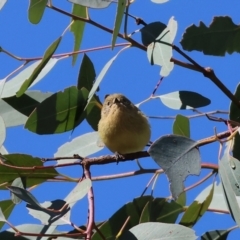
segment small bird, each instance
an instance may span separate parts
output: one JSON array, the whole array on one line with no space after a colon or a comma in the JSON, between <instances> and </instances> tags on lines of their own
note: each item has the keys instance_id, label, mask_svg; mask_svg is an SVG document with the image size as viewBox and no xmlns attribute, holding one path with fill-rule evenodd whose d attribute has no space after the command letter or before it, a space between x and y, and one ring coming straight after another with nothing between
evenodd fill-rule
<instances>
[{"instance_id":1,"label":"small bird","mask_svg":"<svg viewBox=\"0 0 240 240\"><path fill-rule=\"evenodd\" d=\"M147 117L127 98L124 95L115 93L117 94L106 95L101 112L101 118L98 125L98 130L100 137L102 141L112 152L120 154L134 153L142 150L150 140L151 132L150 126L148 122Z\"/></svg>"}]
</instances>

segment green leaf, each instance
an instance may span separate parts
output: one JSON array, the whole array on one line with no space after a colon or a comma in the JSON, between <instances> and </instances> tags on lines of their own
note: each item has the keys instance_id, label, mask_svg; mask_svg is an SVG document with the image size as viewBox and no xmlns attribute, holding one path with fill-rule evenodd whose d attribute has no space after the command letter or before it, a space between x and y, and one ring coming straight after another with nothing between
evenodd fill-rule
<instances>
[{"instance_id":1,"label":"green leaf","mask_svg":"<svg viewBox=\"0 0 240 240\"><path fill-rule=\"evenodd\" d=\"M10 184L17 178L21 176L22 177L26 177L27 181L27 187L30 187L34 185L39 184L46 181L47 179L56 177L60 174L54 169L38 169L38 167L43 167L43 164L40 158L35 158L29 155L23 154L9 154L7 155L3 155L4 159L5 159L4 164L10 165L16 167L26 167L31 168L28 170L8 167L6 166L0 165L0 184L4 183L6 182ZM1 189L5 189L5 188L4 184L1 188Z\"/></svg>"},{"instance_id":2,"label":"green leaf","mask_svg":"<svg viewBox=\"0 0 240 240\"><path fill-rule=\"evenodd\" d=\"M214 188L214 184L213 183L212 188L207 197L202 203L195 201L190 205L182 217L179 224L183 225L187 227L193 227L200 218L201 218L208 208L212 200Z\"/></svg>"},{"instance_id":3,"label":"green leaf","mask_svg":"<svg viewBox=\"0 0 240 240\"><path fill-rule=\"evenodd\" d=\"M197 236L195 235L195 231L186 227L182 226L178 224L156 223L149 222L147 223L142 223L132 228L128 231L124 233L120 236L119 240L144 240L148 239L148 240L152 239L156 240L165 239L173 240L178 239L193 240L197 239Z\"/></svg>"},{"instance_id":4,"label":"green leaf","mask_svg":"<svg viewBox=\"0 0 240 240\"><path fill-rule=\"evenodd\" d=\"M201 160L200 156L199 151L196 147L198 143L186 137L175 135L168 135L160 138L155 141L148 150L150 155L159 166L163 169L169 180L170 184L170 188L173 198L176 199L180 193L182 193L184 188L183 181L185 181L186 177L190 175L199 175L201 168Z\"/></svg>"},{"instance_id":5,"label":"green leaf","mask_svg":"<svg viewBox=\"0 0 240 240\"><path fill-rule=\"evenodd\" d=\"M233 102L231 102L230 106L229 115L229 119L236 122L240 123L240 110L238 106ZM240 147L239 149L240 143L240 136L238 132L235 136L234 140L233 149L233 157L238 159L239 161L240 159ZM234 95L239 101L240 99L240 85L239 83L235 91Z\"/></svg>"},{"instance_id":6,"label":"green leaf","mask_svg":"<svg viewBox=\"0 0 240 240\"><path fill-rule=\"evenodd\" d=\"M130 218L125 227L124 230L127 230L136 225L139 223L140 216L143 209L147 202L151 199L152 199L152 196L144 196L135 199L131 202L123 206L111 216L109 220L103 223L99 228L100 231L103 232L106 239L110 239L116 236L117 235L128 218L130 215ZM92 240L102 240L102 238L97 232L93 234Z\"/></svg>"},{"instance_id":7,"label":"green leaf","mask_svg":"<svg viewBox=\"0 0 240 240\"><path fill-rule=\"evenodd\" d=\"M57 151L54 155L54 157L69 156L74 155L72 154L77 154L82 157L86 157L95 153L101 150L104 147L99 147L97 143L99 139L99 137L98 132L92 132L81 135L75 138L70 142L68 142L59 147ZM57 163L61 164L74 162L77 160L75 159L65 159L67 160L62 160Z\"/></svg>"},{"instance_id":8,"label":"green leaf","mask_svg":"<svg viewBox=\"0 0 240 240\"><path fill-rule=\"evenodd\" d=\"M90 91L92 87L96 77L96 75L95 71L94 66L90 58L85 54L84 53L83 57L79 72L78 79L78 83L77 87L79 90L83 88L83 87Z\"/></svg>"},{"instance_id":9,"label":"green leaf","mask_svg":"<svg viewBox=\"0 0 240 240\"><path fill-rule=\"evenodd\" d=\"M149 201L145 206L142 212L141 217L139 223L150 222L156 222L173 223L177 220L179 213L183 212L183 207L178 204L175 201L167 202L167 200L163 198L157 198L149 200Z\"/></svg>"},{"instance_id":10,"label":"green leaf","mask_svg":"<svg viewBox=\"0 0 240 240\"><path fill-rule=\"evenodd\" d=\"M0 209L1 209L5 219L9 219L8 218L10 215L14 207L15 206L11 200L2 200L4 201L0 201ZM3 227L4 223L5 222L0 222L0 230Z\"/></svg>"},{"instance_id":11,"label":"green leaf","mask_svg":"<svg viewBox=\"0 0 240 240\"><path fill-rule=\"evenodd\" d=\"M118 34L120 30L121 25L124 13L125 8L126 6L126 2L128 1L124 0L120 0L116 3L118 4L117 9L117 13L115 19L114 27L113 31L112 40L111 46L112 44L112 49L114 49L114 48Z\"/></svg>"},{"instance_id":12,"label":"green leaf","mask_svg":"<svg viewBox=\"0 0 240 240\"><path fill-rule=\"evenodd\" d=\"M74 86L67 88L62 92L59 92L54 94L45 100L40 104L36 108L32 113L25 124L25 128L33 132L40 134L47 134L60 133L68 131L73 129L82 122L85 116L84 109L87 101L88 93L87 89L81 89L80 91Z\"/></svg>"},{"instance_id":13,"label":"green leaf","mask_svg":"<svg viewBox=\"0 0 240 240\"><path fill-rule=\"evenodd\" d=\"M190 138L190 123L188 118L182 115L177 115L173 125L173 134L178 135L184 136Z\"/></svg>"},{"instance_id":14,"label":"green leaf","mask_svg":"<svg viewBox=\"0 0 240 240\"><path fill-rule=\"evenodd\" d=\"M192 51L193 50L201 51L205 54L208 55L223 56L227 53L231 54L234 52L240 52L240 44L239 46L240 38L240 30L239 25L235 25L230 17L226 16L222 17L214 17L212 22L208 28L201 20L199 26L193 25L188 28L184 34L182 40L180 42L184 50Z\"/></svg>"},{"instance_id":15,"label":"green leaf","mask_svg":"<svg viewBox=\"0 0 240 240\"><path fill-rule=\"evenodd\" d=\"M30 0L30 3L28 11L28 18L31 23L35 24L39 23L42 17L46 7L48 0Z\"/></svg>"},{"instance_id":16,"label":"green leaf","mask_svg":"<svg viewBox=\"0 0 240 240\"><path fill-rule=\"evenodd\" d=\"M176 203L182 206L183 208L186 204L186 192L182 192L184 193L181 193L176 201Z\"/></svg>"},{"instance_id":17,"label":"green leaf","mask_svg":"<svg viewBox=\"0 0 240 240\"><path fill-rule=\"evenodd\" d=\"M215 230L206 232L201 236L201 240L227 240L228 234L234 229L230 229L226 230Z\"/></svg>"},{"instance_id":18,"label":"green leaf","mask_svg":"<svg viewBox=\"0 0 240 240\"><path fill-rule=\"evenodd\" d=\"M207 98L195 92L187 91L178 91L174 92L163 95L158 96L164 105L165 105L170 108L179 110L180 109L187 109L198 108L206 106L210 104L211 103L210 99Z\"/></svg>"},{"instance_id":19,"label":"green leaf","mask_svg":"<svg viewBox=\"0 0 240 240\"><path fill-rule=\"evenodd\" d=\"M74 37L74 47L73 51L78 51L80 48L84 31L85 23L84 21L77 20L73 18L73 19L71 20L75 22L71 25L70 30L73 33ZM77 4L73 4L73 8L72 13L73 15L85 18L87 18L87 8L83 6ZM78 54L74 54L72 58L72 65L74 65L77 59Z\"/></svg>"},{"instance_id":20,"label":"green leaf","mask_svg":"<svg viewBox=\"0 0 240 240\"><path fill-rule=\"evenodd\" d=\"M93 130L98 131L98 124L100 120L101 116L102 103L100 101L98 96L94 95L92 99L88 105L86 109L86 119L89 124L93 129Z\"/></svg>"},{"instance_id":21,"label":"green leaf","mask_svg":"<svg viewBox=\"0 0 240 240\"><path fill-rule=\"evenodd\" d=\"M42 70L48 62L56 50L62 38L63 37L60 37L50 45L44 54L42 61L40 63L35 69L29 78L25 80L25 81L22 85L18 92L16 94L17 98L18 97L22 96L25 92L31 85L33 82L38 76Z\"/></svg>"},{"instance_id":22,"label":"green leaf","mask_svg":"<svg viewBox=\"0 0 240 240\"><path fill-rule=\"evenodd\" d=\"M2 117L5 123L6 127L16 126L24 124L31 113L39 104L41 102L52 95L52 93L42 93L38 91L27 91L26 94L25 94L18 98L16 96L0 99L0 114Z\"/></svg>"}]
</instances>

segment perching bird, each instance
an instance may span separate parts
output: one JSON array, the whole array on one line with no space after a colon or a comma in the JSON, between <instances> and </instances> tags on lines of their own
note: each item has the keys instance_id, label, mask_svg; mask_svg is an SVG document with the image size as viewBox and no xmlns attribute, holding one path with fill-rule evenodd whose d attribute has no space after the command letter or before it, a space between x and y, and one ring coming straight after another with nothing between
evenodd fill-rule
<instances>
[{"instance_id":1,"label":"perching bird","mask_svg":"<svg viewBox=\"0 0 240 240\"><path fill-rule=\"evenodd\" d=\"M106 95L101 112L101 118L98 125L98 130L100 137L103 142L112 152L122 154L132 153L140 151L149 143L151 132L150 126L146 117L128 98L121 94L112 94L110 95Z\"/></svg>"}]
</instances>

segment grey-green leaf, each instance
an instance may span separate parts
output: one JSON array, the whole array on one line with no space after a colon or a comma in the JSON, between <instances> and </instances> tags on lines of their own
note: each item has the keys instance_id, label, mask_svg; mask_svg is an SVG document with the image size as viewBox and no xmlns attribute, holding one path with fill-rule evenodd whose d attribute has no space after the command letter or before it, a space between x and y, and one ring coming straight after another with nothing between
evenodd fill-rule
<instances>
[{"instance_id":1,"label":"grey-green leaf","mask_svg":"<svg viewBox=\"0 0 240 240\"><path fill-rule=\"evenodd\" d=\"M170 188L173 198L177 198L180 193L183 192L184 187L183 182L187 176L192 175L199 175L201 168L201 161L199 151L196 147L197 147L197 142L185 137L176 135L168 135L160 138L154 142L148 150L150 155L159 166L163 169L167 176L170 182Z\"/></svg>"},{"instance_id":2,"label":"grey-green leaf","mask_svg":"<svg viewBox=\"0 0 240 240\"><path fill-rule=\"evenodd\" d=\"M15 96L10 97L2 99L0 99L0 114L2 117L5 123L6 127L16 126L24 124L31 113L39 104L41 102L52 95L52 93L42 93L38 91L27 91L24 95L19 98Z\"/></svg>"},{"instance_id":3,"label":"grey-green leaf","mask_svg":"<svg viewBox=\"0 0 240 240\"><path fill-rule=\"evenodd\" d=\"M95 0L90 0L92 1L86 0L68 0L69 2L77 4L91 8L105 8L109 6L112 1Z\"/></svg>"},{"instance_id":4,"label":"grey-green leaf","mask_svg":"<svg viewBox=\"0 0 240 240\"><path fill-rule=\"evenodd\" d=\"M98 132L90 132L75 138L70 142L68 142L59 147L58 150L54 155L54 157L65 156L70 156L74 154L77 154L82 157L86 157L99 151L104 147L99 147L97 143L99 139L99 137ZM65 159L67 160L62 160L58 162L60 164L74 162L76 161L76 159L72 160L69 160Z\"/></svg>"},{"instance_id":5,"label":"grey-green leaf","mask_svg":"<svg viewBox=\"0 0 240 240\"><path fill-rule=\"evenodd\" d=\"M30 65L25 68L15 76L7 81L4 86L1 96L1 98L5 98L13 96L15 96L15 95L17 91L24 82L25 80L29 78L37 67L41 62L41 60L39 60ZM45 77L45 76L55 65L60 59L55 58L51 58L41 71L37 77L31 85L31 87L33 86Z\"/></svg>"},{"instance_id":6,"label":"grey-green leaf","mask_svg":"<svg viewBox=\"0 0 240 240\"><path fill-rule=\"evenodd\" d=\"M7 188L14 194L22 200L30 204L31 205L35 206L39 208L43 208L42 207L34 196L28 191L22 188L14 186L8 186Z\"/></svg>"},{"instance_id":7,"label":"grey-green leaf","mask_svg":"<svg viewBox=\"0 0 240 240\"><path fill-rule=\"evenodd\" d=\"M159 240L163 239L174 240L180 239L189 240L193 240L197 239L197 236L195 235L195 231L189 228L182 226L178 224L174 224L158 223L149 222L147 223L142 223L136 226L135 226L128 231L121 235L119 239L122 240L151 240L149 239L155 240Z\"/></svg>"},{"instance_id":8,"label":"grey-green leaf","mask_svg":"<svg viewBox=\"0 0 240 240\"><path fill-rule=\"evenodd\" d=\"M206 106L210 104L211 103L210 99L207 98L195 92L187 91L178 91L174 92L163 95L158 96L164 105L165 105L170 108L179 110L180 109L187 109L198 108Z\"/></svg>"},{"instance_id":9,"label":"grey-green leaf","mask_svg":"<svg viewBox=\"0 0 240 240\"><path fill-rule=\"evenodd\" d=\"M238 204L238 200L240 195L240 183L239 179L240 171L240 162L236 159L229 155L229 154L226 149L225 152L223 156L219 162L219 172L223 188L224 195L230 212L232 216L236 223L240 226L240 209ZM235 166L233 168L233 162Z\"/></svg>"}]
</instances>

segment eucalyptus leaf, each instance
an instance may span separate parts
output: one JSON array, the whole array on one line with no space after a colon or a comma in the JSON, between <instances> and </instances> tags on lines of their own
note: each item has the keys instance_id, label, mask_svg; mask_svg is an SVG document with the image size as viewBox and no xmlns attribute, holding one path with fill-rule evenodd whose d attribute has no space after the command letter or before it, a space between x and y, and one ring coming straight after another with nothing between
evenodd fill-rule
<instances>
[{"instance_id":1,"label":"eucalyptus leaf","mask_svg":"<svg viewBox=\"0 0 240 240\"><path fill-rule=\"evenodd\" d=\"M52 56L56 50L58 46L61 41L62 37L60 37L52 43L48 48L44 54L44 55L41 61L37 67L34 70L29 78L24 81L24 82L16 94L17 97L19 97L23 95L27 89L31 86L34 81L38 76L42 70L46 65L49 61Z\"/></svg>"},{"instance_id":2,"label":"eucalyptus leaf","mask_svg":"<svg viewBox=\"0 0 240 240\"><path fill-rule=\"evenodd\" d=\"M119 236L121 237L118 239L123 240L127 239L130 240L159 240L163 239L174 240L180 239L189 240L193 240L197 239L197 236L195 235L195 231L189 228L177 224L157 223L149 222L147 223L142 223L135 226L128 231Z\"/></svg>"},{"instance_id":3,"label":"eucalyptus leaf","mask_svg":"<svg viewBox=\"0 0 240 240\"><path fill-rule=\"evenodd\" d=\"M80 47L82 40L84 31L85 23L86 22L82 21L72 18L73 19L71 20L75 22L71 25L70 30L73 33L74 37L74 46L73 51L78 51ZM87 8L83 6L77 4L73 4L72 14L75 16L81 17L83 18L87 18ZM74 65L77 59L78 54L74 54L72 57L72 65Z\"/></svg>"},{"instance_id":4,"label":"eucalyptus leaf","mask_svg":"<svg viewBox=\"0 0 240 240\"><path fill-rule=\"evenodd\" d=\"M160 4L170 1L168 0L151 0L152 2Z\"/></svg>"},{"instance_id":5,"label":"eucalyptus leaf","mask_svg":"<svg viewBox=\"0 0 240 240\"><path fill-rule=\"evenodd\" d=\"M156 38L160 35L167 26L167 25L161 22L153 22L151 23L150 23L145 26L140 30L142 39L142 43L146 46L147 46L153 42L154 42Z\"/></svg>"},{"instance_id":6,"label":"eucalyptus leaf","mask_svg":"<svg viewBox=\"0 0 240 240\"><path fill-rule=\"evenodd\" d=\"M211 103L210 99L207 98L195 92L187 91L175 91L177 92L173 92L166 94L158 96L157 97L161 100L163 104L170 108L179 110L180 109L189 109L203 107L208 105Z\"/></svg>"},{"instance_id":7,"label":"eucalyptus leaf","mask_svg":"<svg viewBox=\"0 0 240 240\"><path fill-rule=\"evenodd\" d=\"M95 71L94 66L90 58L85 54L84 53L78 76L78 83L77 87L79 91L80 90L84 87L85 88L89 91L90 91L92 87L96 77L96 75Z\"/></svg>"},{"instance_id":8,"label":"eucalyptus leaf","mask_svg":"<svg viewBox=\"0 0 240 240\"><path fill-rule=\"evenodd\" d=\"M167 26L161 33L152 43L148 45L147 50L147 56L150 63L153 64L159 65L162 67L160 73L160 75L165 77L169 75L169 74L172 70L174 66L173 62L169 62L172 57L172 43L176 35L177 27L177 23L172 17L169 21Z\"/></svg>"},{"instance_id":9,"label":"eucalyptus leaf","mask_svg":"<svg viewBox=\"0 0 240 240\"><path fill-rule=\"evenodd\" d=\"M48 0L30 0L30 3L28 11L28 17L30 22L34 24L35 24L39 23L42 17L47 4Z\"/></svg>"},{"instance_id":10,"label":"eucalyptus leaf","mask_svg":"<svg viewBox=\"0 0 240 240\"><path fill-rule=\"evenodd\" d=\"M227 229L225 230L214 230L206 232L201 236L201 240L226 240L228 236L228 234L234 229Z\"/></svg>"},{"instance_id":11,"label":"eucalyptus leaf","mask_svg":"<svg viewBox=\"0 0 240 240\"><path fill-rule=\"evenodd\" d=\"M92 186L92 183L90 179L85 179L83 180L78 182L78 183L75 187L69 194L65 199L66 203L71 205L71 204L76 202L83 198L88 192Z\"/></svg>"},{"instance_id":12,"label":"eucalyptus leaf","mask_svg":"<svg viewBox=\"0 0 240 240\"><path fill-rule=\"evenodd\" d=\"M95 0L90 0L92 1L86 0L68 0L69 2L77 4L91 8L105 8L109 6L112 1Z\"/></svg>"},{"instance_id":13,"label":"eucalyptus leaf","mask_svg":"<svg viewBox=\"0 0 240 240\"><path fill-rule=\"evenodd\" d=\"M30 187L40 183L44 182L48 179L51 178L51 179L58 176L58 172L54 169L37 169L43 167L43 164L40 158L35 158L29 155L23 154L8 154L1 156L5 159L4 164L11 165L15 167L20 167L20 168L13 168L1 165L0 166L0 184L8 182L10 184L17 178L21 176L22 177L26 177L27 181L27 187ZM22 167L31 167L33 168L32 172L31 170L26 171L25 169L21 169L21 166ZM6 189L4 185L0 188ZM34 176L33 178L33 174L34 172Z\"/></svg>"},{"instance_id":14,"label":"eucalyptus leaf","mask_svg":"<svg viewBox=\"0 0 240 240\"><path fill-rule=\"evenodd\" d=\"M195 50L200 51L207 55L223 56L227 53L231 54L235 52L240 52L240 48L239 41L240 32L239 25L234 24L232 20L229 16L222 16L218 17L214 17L212 23L207 27L201 20L199 26L193 25L187 28L180 43L184 50L190 51Z\"/></svg>"},{"instance_id":15,"label":"eucalyptus leaf","mask_svg":"<svg viewBox=\"0 0 240 240\"><path fill-rule=\"evenodd\" d=\"M187 209L183 215L179 223L179 224L183 225L187 227L193 227L201 217L202 217L209 207L213 197L214 187L214 183L209 193L204 200L205 201L199 202L198 202L195 200Z\"/></svg>"},{"instance_id":16,"label":"eucalyptus leaf","mask_svg":"<svg viewBox=\"0 0 240 240\"><path fill-rule=\"evenodd\" d=\"M224 195L221 182L220 181L218 185L216 181L214 183L214 188L213 197L209 207L210 209L214 209L222 211L228 211L228 208L224 199ZM195 200L199 202L203 202L211 190L212 188L212 184L211 184L204 189L202 191L196 198ZM221 214L222 213L216 212L214 213L219 214ZM239 204L240 206L240 202L239 200Z\"/></svg>"},{"instance_id":17,"label":"eucalyptus leaf","mask_svg":"<svg viewBox=\"0 0 240 240\"><path fill-rule=\"evenodd\" d=\"M1 0L0 3L0 10L1 10L7 1L8 0Z\"/></svg>"},{"instance_id":18,"label":"eucalyptus leaf","mask_svg":"<svg viewBox=\"0 0 240 240\"><path fill-rule=\"evenodd\" d=\"M231 215L239 227L240 225L240 207L238 203L240 202L240 192L239 187L240 183L238 179L240 169L240 165L239 161L230 156L227 150L225 150L225 152L223 156L219 162L219 172L222 184L224 195Z\"/></svg>"},{"instance_id":19,"label":"eucalyptus leaf","mask_svg":"<svg viewBox=\"0 0 240 240\"><path fill-rule=\"evenodd\" d=\"M104 147L99 147L97 143L99 139L99 137L98 132L90 132L75 138L70 142L68 142L59 147L58 151L54 154L54 157L65 156L70 156L76 154L77 154L82 157L86 157L99 151ZM74 162L76 161L76 159L72 160L65 159L67 160L62 160L58 162L60 164Z\"/></svg>"},{"instance_id":20,"label":"eucalyptus leaf","mask_svg":"<svg viewBox=\"0 0 240 240\"><path fill-rule=\"evenodd\" d=\"M115 19L114 27L112 37L112 41L111 46L112 44L112 49L114 48L118 34L120 30L121 25L124 14L124 11L126 7L127 0L118 0L117 5L117 11Z\"/></svg>"},{"instance_id":21,"label":"eucalyptus leaf","mask_svg":"<svg viewBox=\"0 0 240 240\"><path fill-rule=\"evenodd\" d=\"M42 207L34 196L28 191L27 190L20 187L12 186L8 186L7 188L14 194L19 198L24 201L36 207L41 208L42 208Z\"/></svg>"},{"instance_id":22,"label":"eucalyptus leaf","mask_svg":"<svg viewBox=\"0 0 240 240\"><path fill-rule=\"evenodd\" d=\"M6 219L3 213L1 207L0 210L0 222L5 222L6 220Z\"/></svg>"},{"instance_id":23,"label":"eucalyptus leaf","mask_svg":"<svg viewBox=\"0 0 240 240\"><path fill-rule=\"evenodd\" d=\"M125 231L139 224L139 220L144 207L151 198L152 200L152 196L144 196L142 197L136 198L131 202L128 203L124 205L119 209L106 221L102 224L99 228L100 231L105 233L104 235L106 239L116 239L116 235L118 234L122 227L128 217L130 217L130 218L126 225L124 229ZM92 237L92 240L102 240L102 236L97 233L99 232L95 232ZM124 238L127 239L129 238Z\"/></svg>"},{"instance_id":24,"label":"eucalyptus leaf","mask_svg":"<svg viewBox=\"0 0 240 240\"><path fill-rule=\"evenodd\" d=\"M21 125L25 123L28 117L31 113L39 104L41 102L52 95L52 93L42 93L38 91L27 91L24 95L19 98L15 96L10 97L2 99L0 99L0 114L3 119L5 123L6 127L9 127Z\"/></svg>"},{"instance_id":25,"label":"eucalyptus leaf","mask_svg":"<svg viewBox=\"0 0 240 240\"><path fill-rule=\"evenodd\" d=\"M174 121L173 128L173 134L178 135L184 136L190 138L190 123L188 118L182 115L180 115L178 114L175 119Z\"/></svg>"},{"instance_id":26,"label":"eucalyptus leaf","mask_svg":"<svg viewBox=\"0 0 240 240\"><path fill-rule=\"evenodd\" d=\"M23 178L19 177L17 178L12 182L11 186L14 186L25 189L26 185L26 179L22 177ZM11 193L11 198L13 203L15 204L19 204L21 201L21 199L16 195L12 192Z\"/></svg>"},{"instance_id":27,"label":"eucalyptus leaf","mask_svg":"<svg viewBox=\"0 0 240 240\"><path fill-rule=\"evenodd\" d=\"M69 206L64 208L63 208L66 204L66 201L58 199L50 202L48 201L41 203L41 208L40 208L35 205L27 204L27 209L29 210L29 214L35 218L39 220L40 220L43 225L49 225L57 227L59 225L63 225L70 224L70 210ZM58 211L61 210L62 209L62 211ZM56 210L54 211L51 210Z\"/></svg>"},{"instance_id":28,"label":"eucalyptus leaf","mask_svg":"<svg viewBox=\"0 0 240 240\"><path fill-rule=\"evenodd\" d=\"M17 91L24 82L27 79L32 75L34 71L41 62L41 60L39 60L33 63L34 64L29 65L20 72L14 77L8 80L7 81L4 85L3 92L2 90L1 98L7 98L15 95ZM45 77L60 59L55 58L51 58L41 71L35 80L31 85L31 87L38 83L41 80Z\"/></svg>"},{"instance_id":29,"label":"eucalyptus leaf","mask_svg":"<svg viewBox=\"0 0 240 240\"><path fill-rule=\"evenodd\" d=\"M73 129L81 123L85 117L84 112L84 107L86 106L88 95L88 91L84 88L79 91L75 86L67 88L62 92L58 92L46 99L40 104L39 104L31 114L26 123L24 127L33 132L40 134L47 134L60 133L68 131Z\"/></svg>"},{"instance_id":30,"label":"eucalyptus leaf","mask_svg":"<svg viewBox=\"0 0 240 240\"><path fill-rule=\"evenodd\" d=\"M197 147L197 142L185 137L176 135L168 135L160 138L154 142L148 150L150 155L159 166L163 169L169 180L170 184L170 188L173 198L177 198L181 192L183 192L184 187L183 182L187 176L192 175L199 175L201 168L201 161L199 151L196 147Z\"/></svg>"},{"instance_id":31,"label":"eucalyptus leaf","mask_svg":"<svg viewBox=\"0 0 240 240\"><path fill-rule=\"evenodd\" d=\"M238 106L233 102L231 100L229 114L229 119L231 120L239 123L240 121L240 110ZM240 141L240 137L239 132L235 135L234 139L233 148L232 153L233 151L233 157L238 159L239 161L240 159L240 147L239 149ZM235 91L234 95L239 101L240 99L240 84L239 82ZM233 123L232 126L234 127Z\"/></svg>"},{"instance_id":32,"label":"eucalyptus leaf","mask_svg":"<svg viewBox=\"0 0 240 240\"><path fill-rule=\"evenodd\" d=\"M19 225L15 226L18 230L22 232L26 232L36 234L50 234L55 233L54 230L55 230L55 226L51 226L49 227L41 225L35 224L21 224L23 225ZM16 239L16 234L14 230L11 228L1 232L0 233L0 237L1 239L14 240L36 240L36 236L18 236ZM46 240L49 238L47 237L41 237L41 240Z\"/></svg>"},{"instance_id":33,"label":"eucalyptus leaf","mask_svg":"<svg viewBox=\"0 0 240 240\"><path fill-rule=\"evenodd\" d=\"M4 200L0 201L0 209L2 212L0 215L3 214L5 219L9 219L8 218L10 215L15 206L11 200ZM1 222L0 220L0 229L4 226L5 222L6 221ZM3 218L3 216L0 216L0 218Z\"/></svg>"},{"instance_id":34,"label":"eucalyptus leaf","mask_svg":"<svg viewBox=\"0 0 240 240\"><path fill-rule=\"evenodd\" d=\"M128 48L129 47L124 47L126 48L121 49L116 55L107 62L101 71L96 80L90 91L88 99L88 103L90 102L95 93L104 77L108 70L112 64L116 59L121 52Z\"/></svg>"},{"instance_id":35,"label":"eucalyptus leaf","mask_svg":"<svg viewBox=\"0 0 240 240\"><path fill-rule=\"evenodd\" d=\"M0 114L0 148L2 146L5 140L6 136L6 128L5 123L2 117L1 116Z\"/></svg>"}]
</instances>

